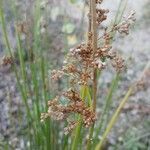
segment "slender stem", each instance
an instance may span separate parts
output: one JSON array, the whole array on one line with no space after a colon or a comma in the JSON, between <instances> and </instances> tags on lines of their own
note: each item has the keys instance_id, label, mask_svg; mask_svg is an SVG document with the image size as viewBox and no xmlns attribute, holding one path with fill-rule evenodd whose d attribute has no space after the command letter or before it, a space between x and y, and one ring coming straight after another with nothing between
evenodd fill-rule
<instances>
[{"instance_id":1,"label":"slender stem","mask_svg":"<svg viewBox=\"0 0 150 150\"><path fill-rule=\"evenodd\" d=\"M93 58L95 54L95 53L97 50L97 30L96 15L96 2L95 0L91 0L91 21L92 21L91 25L92 35L93 33L92 40L92 45L94 53L93 54ZM96 108L96 101L97 97L96 99L97 91L97 71L95 68L93 71L93 109L95 112Z\"/></svg>"},{"instance_id":2,"label":"slender stem","mask_svg":"<svg viewBox=\"0 0 150 150\"><path fill-rule=\"evenodd\" d=\"M79 115L78 123L79 122L75 130L75 137L74 137L72 145L71 150L75 150L78 149L79 139L80 141L80 134L82 126L82 119ZM83 86L81 89L81 96L84 101L86 94L85 96L86 92L86 86Z\"/></svg>"},{"instance_id":3,"label":"slender stem","mask_svg":"<svg viewBox=\"0 0 150 150\"><path fill-rule=\"evenodd\" d=\"M95 53L97 50L97 26L96 19L97 21L96 15L97 17L96 12L96 1L94 0L90 0L90 20L88 21L91 21L90 27L92 32L92 47L94 52L93 55L93 59L95 54ZM96 107L97 93L97 69L94 69L93 72L93 109L94 113L96 111ZM91 148L91 140L93 136L94 127L94 123L90 129L89 137L87 147L88 150Z\"/></svg>"},{"instance_id":4,"label":"slender stem","mask_svg":"<svg viewBox=\"0 0 150 150\"><path fill-rule=\"evenodd\" d=\"M102 112L100 119L99 123L100 121L100 123L96 131L96 134L94 140L96 143L96 139L98 138L98 134L99 135L104 123L106 119L106 117L108 114L109 108L111 104L113 93L115 93L115 89L116 90L120 75L119 77L119 75L118 73L112 82L108 95L105 101L106 101L105 105Z\"/></svg>"},{"instance_id":5,"label":"slender stem","mask_svg":"<svg viewBox=\"0 0 150 150\"><path fill-rule=\"evenodd\" d=\"M104 142L105 142L106 139L110 131L116 122L116 120L117 120L120 113L122 109L126 103L130 96L133 90L133 87L130 87L128 91L123 99L117 109L114 113L109 123L108 124L108 125L103 135L101 140L100 141L97 145L95 149L96 150L101 150Z\"/></svg>"},{"instance_id":6,"label":"slender stem","mask_svg":"<svg viewBox=\"0 0 150 150\"><path fill-rule=\"evenodd\" d=\"M91 0L89 0L89 16L88 20L89 18L88 22L89 20L88 32L91 32L91 22L92 24L91 17L91 13L92 15L91 10Z\"/></svg>"},{"instance_id":7,"label":"slender stem","mask_svg":"<svg viewBox=\"0 0 150 150\"><path fill-rule=\"evenodd\" d=\"M3 2L4 1L0 0L0 20L2 25L2 29L4 36L5 44L8 50L9 55L13 58L12 48L11 47L8 37L7 33L6 24L4 16L3 7ZM16 67L15 61L12 66L17 80L18 87L21 91L21 92L23 99L27 112L28 116L32 119L28 103L27 102L27 93L24 92L23 87L20 82L19 75L17 69L17 65Z\"/></svg>"}]
</instances>

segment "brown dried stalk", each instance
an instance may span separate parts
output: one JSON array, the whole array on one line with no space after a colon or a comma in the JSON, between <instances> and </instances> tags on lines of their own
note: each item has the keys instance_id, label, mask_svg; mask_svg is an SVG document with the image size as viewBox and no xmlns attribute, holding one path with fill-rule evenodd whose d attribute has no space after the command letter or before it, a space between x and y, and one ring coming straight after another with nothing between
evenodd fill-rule
<instances>
[{"instance_id":1,"label":"brown dried stalk","mask_svg":"<svg viewBox=\"0 0 150 150\"><path fill-rule=\"evenodd\" d=\"M96 10L96 1L94 0L90 0L91 2L90 1L91 5L91 18L92 18L91 22L92 20L91 24L92 24L91 26L93 35L92 38L92 47L94 52L93 54L93 58L97 50L97 20L96 15L97 17ZM96 108L96 101L97 97L96 99L97 93L97 69L94 68L93 73L93 109L95 112Z\"/></svg>"}]
</instances>

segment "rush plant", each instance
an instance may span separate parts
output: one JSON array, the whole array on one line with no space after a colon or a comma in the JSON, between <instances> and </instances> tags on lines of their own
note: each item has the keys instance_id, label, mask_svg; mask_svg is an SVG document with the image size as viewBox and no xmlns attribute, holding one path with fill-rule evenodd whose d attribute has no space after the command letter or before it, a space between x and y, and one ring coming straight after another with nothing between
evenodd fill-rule
<instances>
[{"instance_id":1,"label":"rush plant","mask_svg":"<svg viewBox=\"0 0 150 150\"><path fill-rule=\"evenodd\" d=\"M64 64L60 70L55 70L51 71L51 77L53 80L57 80L63 76L69 78L69 82L70 88L56 96L56 97L48 102L48 111L41 114L41 120L42 122L49 117L54 119L54 120L67 122L67 127L64 128L64 134L71 134L71 143L70 149L73 150L79 149L79 147L85 146L85 141L87 144L86 149L93 149L94 146L96 150L100 150L102 146L119 113L133 90L130 88L114 114L105 131L101 141L97 145L97 136L94 142L93 141L94 130L96 129L95 124L100 119L96 116L97 98L97 92L98 79L99 75L106 67L110 62L116 71L116 78L112 86L111 92L107 99L106 106L104 110L103 115L107 112L108 103L112 96L112 91L115 87L115 85L118 80L121 73L125 70L125 66L124 59L120 56L118 52L114 51L112 45L113 36L115 32L122 34L128 35L131 24L135 21L134 16L134 12L129 15L126 19L120 22L115 22L111 28L105 27L102 35L98 35L98 29L107 18L107 14L110 11L101 7L102 0L89 0L89 14L88 12L89 25L87 35L87 41L82 43L75 47L70 49L64 61ZM87 135L87 139L83 141L83 136ZM89 132L85 132L86 128L89 128ZM100 133L98 128L96 136ZM63 104L65 100L65 105ZM103 119L100 121L104 121Z\"/></svg>"}]
</instances>

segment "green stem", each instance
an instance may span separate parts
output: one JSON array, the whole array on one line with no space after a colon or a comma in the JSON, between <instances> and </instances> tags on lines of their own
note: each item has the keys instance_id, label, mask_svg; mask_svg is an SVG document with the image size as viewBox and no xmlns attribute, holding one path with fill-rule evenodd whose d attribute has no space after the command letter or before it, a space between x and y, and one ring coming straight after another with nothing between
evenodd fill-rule
<instances>
[{"instance_id":1,"label":"green stem","mask_svg":"<svg viewBox=\"0 0 150 150\"><path fill-rule=\"evenodd\" d=\"M13 55L12 51L8 37L7 33L5 20L2 5L3 7L3 1L1 0L0 3L0 17L2 25L2 28L4 36L5 43L9 53L12 58L14 58ZM18 86L21 91L21 94L26 108L28 116L30 117L28 118L32 118L31 115L29 107L27 101L27 93L24 92L26 91L24 91L19 79L17 68L15 62L14 62L12 66L16 77Z\"/></svg>"},{"instance_id":2,"label":"green stem","mask_svg":"<svg viewBox=\"0 0 150 150\"><path fill-rule=\"evenodd\" d=\"M89 87L86 86L86 93L88 106L92 109L93 108L92 104L92 100Z\"/></svg>"},{"instance_id":3,"label":"green stem","mask_svg":"<svg viewBox=\"0 0 150 150\"><path fill-rule=\"evenodd\" d=\"M115 92L119 79L119 75L117 72L117 74L113 81L112 82L110 89L110 90L107 97L105 101L106 101L105 105L100 118L100 122L99 120L100 123L96 131L95 140L94 140L96 143L96 139L98 138L99 133L101 130L101 129L103 126L105 115L109 114L108 113L108 111L111 105L113 93Z\"/></svg>"},{"instance_id":4,"label":"green stem","mask_svg":"<svg viewBox=\"0 0 150 150\"><path fill-rule=\"evenodd\" d=\"M129 98L133 90L133 87L130 87L128 91L123 99L119 105L117 109L114 113L109 123L108 124L108 125L103 135L102 134L102 139L100 141L97 145L95 149L96 150L101 150L104 143L108 135L116 122L121 111L124 106Z\"/></svg>"},{"instance_id":5,"label":"green stem","mask_svg":"<svg viewBox=\"0 0 150 150\"><path fill-rule=\"evenodd\" d=\"M82 126L82 119L79 115L78 123L79 122L75 130L75 135L72 146L71 150L76 150L77 149L80 137L81 130ZM81 89L81 96L83 100L85 99L86 95L86 86L83 86ZM80 142L81 144L81 141Z\"/></svg>"},{"instance_id":6,"label":"green stem","mask_svg":"<svg viewBox=\"0 0 150 150\"><path fill-rule=\"evenodd\" d=\"M88 140L87 146L87 150L91 150L91 142L93 141L92 136L93 138L94 126L96 124L93 124L91 128L90 128Z\"/></svg>"}]
</instances>

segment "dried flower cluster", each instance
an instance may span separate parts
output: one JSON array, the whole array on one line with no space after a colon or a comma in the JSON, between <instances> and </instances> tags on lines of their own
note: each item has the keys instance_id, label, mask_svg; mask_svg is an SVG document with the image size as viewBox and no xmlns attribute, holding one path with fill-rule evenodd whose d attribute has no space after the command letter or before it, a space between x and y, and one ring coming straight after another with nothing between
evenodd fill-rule
<instances>
[{"instance_id":1,"label":"dried flower cluster","mask_svg":"<svg viewBox=\"0 0 150 150\"><path fill-rule=\"evenodd\" d=\"M113 54L110 54L110 56L112 60L112 65L116 70L116 72L120 72L124 70L125 68L124 59L123 58L119 56L120 55L114 52ZM112 57L112 55L113 55L113 56Z\"/></svg>"},{"instance_id":2,"label":"dried flower cluster","mask_svg":"<svg viewBox=\"0 0 150 150\"><path fill-rule=\"evenodd\" d=\"M143 91L148 89L149 86L150 88L150 79L149 81L150 75L150 69L149 65L150 67L149 62L142 73L141 77L136 81L134 85L134 89L132 94L135 94L139 91Z\"/></svg>"},{"instance_id":3,"label":"dried flower cluster","mask_svg":"<svg viewBox=\"0 0 150 150\"><path fill-rule=\"evenodd\" d=\"M68 53L64 62L64 65L61 70L53 70L51 73L51 78L56 81L64 75L69 76L71 86L74 88L62 94L65 98L69 99L69 103L65 106L59 103L60 96L48 102L48 113L42 113L41 118L42 121L48 117L52 117L56 120L60 120L67 119L71 113L75 113L80 114L83 120L83 124L88 127L94 123L96 119L95 111L90 108L92 107L87 106L85 100L81 98L76 89L79 89L78 85L87 86L94 80L93 71L95 69L100 71L104 69L107 64L107 60L111 60L113 68L119 73L125 68L124 61L120 55L112 50L111 40L112 38L112 33L117 30L120 33L128 33L128 29L129 29L131 20L134 20L134 14L131 14L125 21L117 25L114 25L111 30L105 29L103 37L100 37L102 43L99 47L96 43L96 50L94 49L93 42L95 35L94 31L89 28L88 34L87 41L80 44L74 48L71 48ZM103 0L96 0L96 18L95 22L97 26L107 19L107 15L106 15L109 11L99 7ZM74 120L68 123L68 127L65 128L65 133L69 133L78 123L78 121ZM90 9L89 18L89 23L92 19L92 15Z\"/></svg>"},{"instance_id":4,"label":"dried flower cluster","mask_svg":"<svg viewBox=\"0 0 150 150\"><path fill-rule=\"evenodd\" d=\"M97 23L98 25L102 23L103 21L107 19L107 15L106 14L110 11L106 9L96 9L97 17Z\"/></svg>"},{"instance_id":5,"label":"dried flower cluster","mask_svg":"<svg viewBox=\"0 0 150 150\"><path fill-rule=\"evenodd\" d=\"M28 23L30 22L24 21L17 23L16 27L17 25L17 31L21 34L28 34L29 30Z\"/></svg>"},{"instance_id":6,"label":"dried flower cluster","mask_svg":"<svg viewBox=\"0 0 150 150\"><path fill-rule=\"evenodd\" d=\"M126 19L117 25L114 25L110 31L105 30L104 34L100 39L102 38L103 42L103 44L97 48L96 52L93 50L92 45L92 38L93 34L92 32L88 32L88 40L86 43L82 43L76 47L71 49L70 50L67 55L65 62L64 60L64 65L62 69L63 70L56 71L52 71L52 78L57 80L57 79L63 75L69 74L69 76L75 76L76 78L77 83L85 85L89 84L88 83L88 81L92 79L92 74L93 68L95 68L101 70L105 68L107 58L111 60L112 61L112 65L118 73L124 70L125 66L123 58L117 53L112 50L112 46L110 42L112 38L111 34L116 30L120 33L129 33L129 27L131 26L131 22L135 21L134 14L136 13L132 12L127 19ZM102 23L108 17L104 14L108 13L108 10L100 9L98 8L96 12L97 12L97 22ZM101 0L96 2L99 4L103 1ZM102 60L106 59L105 60L105 61Z\"/></svg>"},{"instance_id":7,"label":"dried flower cluster","mask_svg":"<svg viewBox=\"0 0 150 150\"><path fill-rule=\"evenodd\" d=\"M14 62L12 57L10 56L5 56L2 58L1 65L3 66L12 65L13 63Z\"/></svg>"},{"instance_id":8,"label":"dried flower cluster","mask_svg":"<svg viewBox=\"0 0 150 150\"><path fill-rule=\"evenodd\" d=\"M58 120L62 120L66 119L72 114L80 114L81 118L82 116L84 126L87 127L88 127L95 122L96 118L96 116L94 112L87 106L86 106L85 102L81 99L79 94L71 89L69 89L69 90L61 94L69 100L69 103L65 106L61 104L60 104L58 95L57 97L56 97L52 100L48 101L48 112L46 113L42 113L41 116L41 121L45 121L43 120L51 116L53 119ZM70 131L77 125L78 121L69 121L69 122L68 126L64 129L65 131L65 133L69 133L69 131Z\"/></svg>"},{"instance_id":9,"label":"dried flower cluster","mask_svg":"<svg viewBox=\"0 0 150 150\"><path fill-rule=\"evenodd\" d=\"M66 135L70 133L77 125L78 122L72 121L70 122L69 122L67 127L64 128L64 134Z\"/></svg>"},{"instance_id":10,"label":"dried flower cluster","mask_svg":"<svg viewBox=\"0 0 150 150\"><path fill-rule=\"evenodd\" d=\"M135 12L131 12L131 14L123 21L117 25L114 25L114 30L116 30L120 33L122 34L122 33L126 35L130 34L129 33L129 29L132 23L135 22Z\"/></svg>"}]
</instances>

